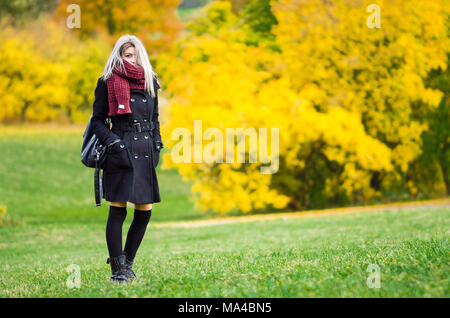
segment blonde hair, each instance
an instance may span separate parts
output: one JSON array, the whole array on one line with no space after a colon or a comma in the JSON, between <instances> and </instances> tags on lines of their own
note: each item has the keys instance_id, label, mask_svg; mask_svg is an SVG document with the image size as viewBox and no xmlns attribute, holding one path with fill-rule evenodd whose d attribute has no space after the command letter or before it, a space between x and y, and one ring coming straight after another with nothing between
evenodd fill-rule
<instances>
[{"instance_id":1,"label":"blonde hair","mask_svg":"<svg viewBox=\"0 0 450 318\"><path fill-rule=\"evenodd\" d=\"M128 47L133 46L136 52L136 63L141 66L144 70L145 78L145 89L153 99L156 95L155 94L153 78L157 79L157 74L153 70L152 66L149 60L147 52L144 46L140 40L135 35L125 34L117 40L105 66L104 71L102 76L104 81L113 75L113 70L118 63L123 72L125 69L122 58L122 54Z\"/></svg>"}]
</instances>

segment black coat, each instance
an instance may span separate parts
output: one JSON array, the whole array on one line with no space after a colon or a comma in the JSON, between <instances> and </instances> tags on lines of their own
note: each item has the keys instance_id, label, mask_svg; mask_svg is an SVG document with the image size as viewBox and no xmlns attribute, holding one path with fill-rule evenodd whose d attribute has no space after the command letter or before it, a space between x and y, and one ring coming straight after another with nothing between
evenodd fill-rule
<instances>
[{"instance_id":1,"label":"black coat","mask_svg":"<svg viewBox=\"0 0 450 318\"><path fill-rule=\"evenodd\" d=\"M160 86L155 78L154 83L156 97L152 98L145 90L130 90L130 106L133 113L111 116L112 128L105 125L105 120L108 116L109 110L108 92L106 83L99 77L95 91L95 100L93 106L92 128L102 144L109 144L119 138L120 142L114 144L108 153L103 169L103 197L108 201L127 201L138 204L152 203L161 201L156 173L156 168L159 162L160 150L163 146L161 139L158 106L158 94L157 90ZM132 122L148 123L150 115L155 127L152 132L126 132L117 128L123 125L127 126Z\"/></svg>"}]
</instances>

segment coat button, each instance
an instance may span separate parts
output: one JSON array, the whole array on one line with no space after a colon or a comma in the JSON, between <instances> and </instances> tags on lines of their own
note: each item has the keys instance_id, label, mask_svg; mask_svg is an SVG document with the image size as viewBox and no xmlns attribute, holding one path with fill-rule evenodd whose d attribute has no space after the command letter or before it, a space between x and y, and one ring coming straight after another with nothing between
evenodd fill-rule
<instances>
[{"instance_id":1,"label":"coat button","mask_svg":"<svg viewBox=\"0 0 450 318\"><path fill-rule=\"evenodd\" d=\"M147 139L149 138L148 135L145 135L144 138Z\"/></svg>"},{"instance_id":2,"label":"coat button","mask_svg":"<svg viewBox=\"0 0 450 318\"><path fill-rule=\"evenodd\" d=\"M138 155L134 155L134 158L137 159L138 157Z\"/></svg>"},{"instance_id":3,"label":"coat button","mask_svg":"<svg viewBox=\"0 0 450 318\"><path fill-rule=\"evenodd\" d=\"M144 99L141 100L144 102L146 102L148 100L144 98Z\"/></svg>"},{"instance_id":4,"label":"coat button","mask_svg":"<svg viewBox=\"0 0 450 318\"><path fill-rule=\"evenodd\" d=\"M136 136L133 137L134 140L138 140L138 137Z\"/></svg>"},{"instance_id":5,"label":"coat button","mask_svg":"<svg viewBox=\"0 0 450 318\"><path fill-rule=\"evenodd\" d=\"M133 102L136 100L133 98L130 99L132 103Z\"/></svg>"}]
</instances>

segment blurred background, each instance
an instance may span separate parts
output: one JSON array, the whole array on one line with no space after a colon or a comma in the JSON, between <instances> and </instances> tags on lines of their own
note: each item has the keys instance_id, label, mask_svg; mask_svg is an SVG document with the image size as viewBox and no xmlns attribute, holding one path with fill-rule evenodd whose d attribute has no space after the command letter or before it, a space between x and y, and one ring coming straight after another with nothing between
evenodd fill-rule
<instances>
[{"instance_id":1,"label":"blurred background","mask_svg":"<svg viewBox=\"0 0 450 318\"><path fill-rule=\"evenodd\" d=\"M161 219L181 218L187 219L219 214L230 215L311 209L448 197L450 176L449 123L449 6L440 0L410 1L231 0L227 1L188 0L109 0L44 0L40 1L0 0L0 143L3 157L0 169L0 202L20 215L24 202L31 201L48 210L47 216L58 216L58 206L73 206L90 210L94 204L92 170L82 166L79 156L83 131L92 112L95 86L115 42L124 33L134 34L143 41L162 86L160 93L161 133L165 147L158 169L162 190ZM188 128L193 135L195 119L201 119L203 131L209 127L224 128L279 128L279 171L271 175L260 174L261 163L210 164L202 163L177 164L171 160L170 149L178 140L171 140L171 132L178 127ZM69 28L70 6L73 2L80 7L81 28ZM376 4L378 9L368 10L369 4Z\"/></svg>"},{"instance_id":2,"label":"blurred background","mask_svg":"<svg viewBox=\"0 0 450 318\"><path fill-rule=\"evenodd\" d=\"M0 297L448 297L450 204L449 95L449 6L445 0L241 0L219 1L195 0L0 0L0 273ZM83 166L80 155L84 130L92 111L95 87L116 40L125 33L137 35L146 47L162 88L159 93L161 132L164 146L157 170L162 202L152 205L152 218L134 267L141 282L128 286L110 287L105 230L109 205L104 199L101 207L94 206L94 170ZM225 136L226 128L265 128L268 132L267 146L271 148L271 128L279 129L279 165L276 174L261 174L261 157L251 163L175 163L171 155L179 141L171 136L180 127L194 135L194 120L202 121L202 132L215 127ZM79 289L66 284L76 269L81 276ZM128 215L123 227L123 243L132 219L133 206L128 204ZM203 136L203 151L208 151L209 140ZM249 138L237 138L235 146Z\"/></svg>"}]
</instances>

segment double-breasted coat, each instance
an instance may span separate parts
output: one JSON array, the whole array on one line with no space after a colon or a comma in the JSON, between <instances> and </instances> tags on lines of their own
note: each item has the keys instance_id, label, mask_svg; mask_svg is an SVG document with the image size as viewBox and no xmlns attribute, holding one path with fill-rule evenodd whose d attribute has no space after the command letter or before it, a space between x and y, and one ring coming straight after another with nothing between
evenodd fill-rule
<instances>
[{"instance_id":1,"label":"double-breasted coat","mask_svg":"<svg viewBox=\"0 0 450 318\"><path fill-rule=\"evenodd\" d=\"M103 193L102 197L109 201L126 201L138 204L161 202L157 177L156 168L159 162L160 151L163 146L161 139L160 130L157 91L160 87L156 79L154 79L154 86L156 95L154 99L144 90L130 89L130 106L132 113L111 116L112 128L104 124L109 112L109 105L107 85L100 76L95 91L95 100L93 106L93 115L91 121L94 133L98 136L101 144L109 144L119 138L120 142L114 143L108 151L103 167ZM153 126L153 130L149 131L137 129L136 125L149 128Z\"/></svg>"}]
</instances>

